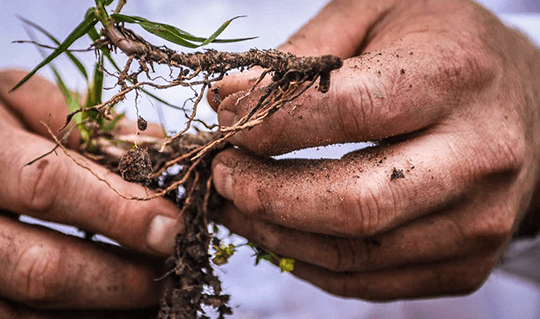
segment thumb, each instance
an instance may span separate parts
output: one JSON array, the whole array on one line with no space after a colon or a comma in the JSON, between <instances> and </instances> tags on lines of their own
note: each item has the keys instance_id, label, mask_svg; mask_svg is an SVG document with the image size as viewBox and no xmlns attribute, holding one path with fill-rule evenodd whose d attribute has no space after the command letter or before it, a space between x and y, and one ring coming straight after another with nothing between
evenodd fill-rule
<instances>
[{"instance_id":1,"label":"thumb","mask_svg":"<svg viewBox=\"0 0 540 319\"><path fill-rule=\"evenodd\" d=\"M335 0L329 3L313 18L303 26L283 44L277 48L281 51L294 54L298 56L317 56L330 54L335 55L343 59L355 56L360 50L371 28L390 9L392 0L375 1ZM220 101L233 93L251 88L262 72L262 68L256 67L244 73L232 74L215 85L220 89L209 92L207 100L216 111ZM219 99L214 95L219 94ZM265 82L259 84L264 86Z\"/></svg>"},{"instance_id":2,"label":"thumb","mask_svg":"<svg viewBox=\"0 0 540 319\"><path fill-rule=\"evenodd\" d=\"M284 52L289 52L301 56L315 56L331 54L344 59L354 56L357 54L373 25L387 12L391 5L391 1L384 0L379 1L334 0L329 3L313 18L303 26L283 44L277 49Z\"/></svg>"}]
</instances>

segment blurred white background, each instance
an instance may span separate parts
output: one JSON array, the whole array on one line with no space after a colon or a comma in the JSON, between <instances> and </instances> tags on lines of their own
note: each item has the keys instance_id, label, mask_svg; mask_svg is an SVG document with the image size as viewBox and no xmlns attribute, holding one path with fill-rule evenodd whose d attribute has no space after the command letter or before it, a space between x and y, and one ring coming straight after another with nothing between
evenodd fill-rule
<instances>
[{"instance_id":1,"label":"blurred white background","mask_svg":"<svg viewBox=\"0 0 540 319\"><path fill-rule=\"evenodd\" d=\"M273 266L262 262L258 267L252 267L253 261L250 250L245 248L224 267L217 271L224 282L224 290L232 295L232 304L235 309L235 318L461 318L466 312L469 318L529 318L540 303L540 293L538 287L498 270L493 274L483 288L469 298L451 298L429 301L399 302L381 305L339 298L327 294L287 274L282 274ZM151 20L172 24L200 36L208 36L224 21L238 15L247 15L246 18L235 20L223 34L223 38L259 36L256 40L232 44L210 46L219 50L242 51L255 47L262 49L276 47L323 7L327 0L275 1L265 0L253 1L241 0L219 1L177 1L167 0L159 1L129 0L124 13L143 16ZM19 0L15 1L1 0L0 12L0 69L15 67L30 69L41 61L41 56L31 44L11 44L12 40L29 39L16 15L20 15L41 25L61 40L79 23L88 7L95 3L90 0L69 1L61 0ZM501 15L507 23L520 27L540 43L540 15L520 13L520 11L539 11L538 1L507 2L503 1L483 1L499 12L514 12ZM67 59L60 58L55 64L73 89L84 90L85 83ZM150 120L158 120L156 108L161 107L143 98L138 101L141 115ZM183 116L164 107L166 128L170 130L179 129L183 124ZM163 96L169 101L180 104L193 93L188 90L170 92ZM90 67L94 61L94 53L76 54ZM133 118L134 115L133 100L129 100L123 106ZM215 118L209 107L205 107L205 118ZM52 79L49 69L45 67L40 74ZM75 48L85 48L89 42L75 43ZM507 304L508 311L492 305ZM314 153L302 153L309 156L322 156ZM326 150L326 155L335 152Z\"/></svg>"}]
</instances>

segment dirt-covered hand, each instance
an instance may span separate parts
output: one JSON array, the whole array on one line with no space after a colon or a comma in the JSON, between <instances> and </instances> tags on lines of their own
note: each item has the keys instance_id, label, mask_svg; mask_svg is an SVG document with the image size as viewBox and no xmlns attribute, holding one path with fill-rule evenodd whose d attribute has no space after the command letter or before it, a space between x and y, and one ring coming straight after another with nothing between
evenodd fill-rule
<instances>
[{"instance_id":1,"label":"dirt-covered hand","mask_svg":"<svg viewBox=\"0 0 540 319\"><path fill-rule=\"evenodd\" d=\"M54 133L65 124L67 110L62 94L53 84L36 76L15 92L7 93L26 73L19 71L2 71L0 77L0 246L0 298L33 307L55 309L113 309L140 308L155 304L160 296L160 283L154 280L161 275L157 266L163 263L158 257L172 251L175 234L181 226L175 221L179 213L174 205L163 198L141 203L122 199L107 186L63 154L60 149L30 165L25 164L51 151L56 144L49 139L48 129L39 122L48 123ZM129 250L108 247L41 227L19 222L18 217L21 213L44 220L75 226L83 230L104 235L117 241ZM146 196L143 187L123 181L119 176L108 174L106 169L86 159L86 162L95 173L106 177L115 188L126 194ZM73 147L79 146L79 138L75 130L68 143ZM0 303L0 317L9 318L9 310Z\"/></svg>"},{"instance_id":2,"label":"dirt-covered hand","mask_svg":"<svg viewBox=\"0 0 540 319\"><path fill-rule=\"evenodd\" d=\"M213 170L215 187L229 202L218 214L218 220L233 231L278 254L296 259L294 274L334 294L373 300L386 300L469 293L480 287L502 256L507 245L526 214L533 217L539 206L532 203L533 196L538 196L540 154L540 53L523 35L506 27L492 14L473 1L458 0L402 1L359 1L337 0L330 3L279 49L301 55L335 54L345 59L343 67L333 73L330 91L324 95L313 88L251 130L240 132L230 140L241 149L227 149L214 159ZM257 76L247 74L229 77L218 86L223 101L217 109L221 125L228 126L247 113L257 100L257 94L233 93L248 88ZM338 160L276 160L266 157L308 147L359 141L379 141L378 146L351 153Z\"/></svg>"}]
</instances>

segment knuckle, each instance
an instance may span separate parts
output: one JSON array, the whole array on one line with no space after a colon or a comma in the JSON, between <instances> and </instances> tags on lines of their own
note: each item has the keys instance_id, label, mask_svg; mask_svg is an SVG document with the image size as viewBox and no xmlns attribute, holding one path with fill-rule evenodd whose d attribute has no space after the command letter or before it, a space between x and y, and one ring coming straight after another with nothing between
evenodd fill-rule
<instances>
[{"instance_id":1,"label":"knuckle","mask_svg":"<svg viewBox=\"0 0 540 319\"><path fill-rule=\"evenodd\" d=\"M283 149L289 148L291 143L291 137L288 131L291 130L287 126L287 120L281 115L277 114L250 130L245 130L237 134L233 139L243 146L248 148L257 155L266 156L283 153Z\"/></svg>"},{"instance_id":2,"label":"knuckle","mask_svg":"<svg viewBox=\"0 0 540 319\"><path fill-rule=\"evenodd\" d=\"M20 256L13 270L11 278L11 285L13 288L15 296L28 303L37 304L42 304L55 299L64 292L66 283L65 278L59 270L61 263L61 253L57 250L45 250L41 245L35 244L25 249Z\"/></svg>"},{"instance_id":3,"label":"knuckle","mask_svg":"<svg viewBox=\"0 0 540 319\"><path fill-rule=\"evenodd\" d=\"M383 206L386 202L382 200L385 196L378 191L374 191L368 187L364 189L359 190L357 194L344 194L338 198L343 198L341 206L342 213L342 218L338 219L337 229L341 230L342 235L350 237L359 237L372 236L379 230L381 223L381 218Z\"/></svg>"},{"instance_id":4,"label":"knuckle","mask_svg":"<svg viewBox=\"0 0 540 319\"><path fill-rule=\"evenodd\" d=\"M234 185L239 189L243 190L243 196L235 196L234 201L235 206L239 208L242 212L247 214L251 216L259 216L263 217L271 214L271 202L265 200L264 189L257 186L250 188L241 187Z\"/></svg>"},{"instance_id":5,"label":"knuckle","mask_svg":"<svg viewBox=\"0 0 540 319\"><path fill-rule=\"evenodd\" d=\"M38 162L22 168L20 171L18 178L18 197L20 203L23 203L25 209L34 212L46 211L52 206L53 206L56 199L56 188L52 186L61 182L61 169L58 161L43 159Z\"/></svg>"},{"instance_id":6,"label":"knuckle","mask_svg":"<svg viewBox=\"0 0 540 319\"><path fill-rule=\"evenodd\" d=\"M466 275L461 278L459 287L456 291L456 293L461 294L470 294L478 290L483 284L489 275L489 271L487 272L479 271L475 271Z\"/></svg>"},{"instance_id":7,"label":"knuckle","mask_svg":"<svg viewBox=\"0 0 540 319\"><path fill-rule=\"evenodd\" d=\"M100 199L99 209L96 210L96 217L99 221L94 227L104 234L116 240L120 240L124 238L130 238L129 243L133 244L140 241L142 232L140 228L141 223L136 222L133 220L133 216L143 216L151 209L142 210L147 207L134 208L129 201L123 199L119 200L115 200L107 196L103 196ZM134 213L133 209L141 209L141 211ZM129 229L125 226L129 225Z\"/></svg>"},{"instance_id":8,"label":"knuckle","mask_svg":"<svg viewBox=\"0 0 540 319\"><path fill-rule=\"evenodd\" d=\"M484 55L486 51L481 45L476 45L471 41L471 45L466 49L459 45L455 48L449 50L450 55L446 56L441 60L442 66L442 80L448 83L450 87L455 89L457 94L462 94L464 89L477 90L486 86L495 79L498 71L494 64L492 63L493 59Z\"/></svg>"},{"instance_id":9,"label":"knuckle","mask_svg":"<svg viewBox=\"0 0 540 319\"><path fill-rule=\"evenodd\" d=\"M482 143L473 142L463 149L467 154L466 167L468 176L473 180L482 184L489 183L493 183L501 185L514 182L515 180L526 165L527 151L526 141L516 133L510 130L504 133L504 137L500 139L500 135L485 137L478 139ZM486 133L477 133L484 135Z\"/></svg>"},{"instance_id":10,"label":"knuckle","mask_svg":"<svg viewBox=\"0 0 540 319\"><path fill-rule=\"evenodd\" d=\"M525 138L508 130L505 134L506 138L498 142L493 144L497 148L493 151L495 159L499 171L517 173L522 169L525 164L527 149Z\"/></svg>"},{"instance_id":11,"label":"knuckle","mask_svg":"<svg viewBox=\"0 0 540 319\"><path fill-rule=\"evenodd\" d=\"M467 237L474 238L476 241L481 240L495 246L496 249L499 249L501 245L504 245L508 239L512 236L514 228L514 218L509 208L499 208L487 211L484 217L479 219L474 223L468 226Z\"/></svg>"},{"instance_id":12,"label":"knuckle","mask_svg":"<svg viewBox=\"0 0 540 319\"><path fill-rule=\"evenodd\" d=\"M340 238L340 242L336 244L335 253L335 257L332 264L330 265L329 270L340 272L361 271L374 268L373 255L370 251L370 246L365 244L367 239L345 238Z\"/></svg>"},{"instance_id":13,"label":"knuckle","mask_svg":"<svg viewBox=\"0 0 540 319\"><path fill-rule=\"evenodd\" d=\"M354 265L354 261L356 254L356 252L351 243L351 239L344 238L338 243L337 243L334 251L335 257L328 262L328 269L335 272L343 272L348 271L352 269Z\"/></svg>"},{"instance_id":14,"label":"knuckle","mask_svg":"<svg viewBox=\"0 0 540 319\"><path fill-rule=\"evenodd\" d=\"M276 251L277 253L281 253L281 250L289 245L287 237L282 235L282 231L285 229L278 225L273 225L261 223L257 222L253 220L249 220L248 223L250 224L249 231L250 236L259 244L263 247L272 251Z\"/></svg>"},{"instance_id":15,"label":"knuckle","mask_svg":"<svg viewBox=\"0 0 540 319\"><path fill-rule=\"evenodd\" d=\"M493 254L486 254L479 257L474 257L466 261L460 261L459 263L450 265L442 265L435 270L434 287L439 294L464 295L470 294L476 291L484 284L490 273L493 266Z\"/></svg>"},{"instance_id":16,"label":"knuckle","mask_svg":"<svg viewBox=\"0 0 540 319\"><path fill-rule=\"evenodd\" d=\"M480 178L502 174L508 174L511 176L517 176L517 175L525 165L527 148L524 139L519 137L511 131L507 131L504 138L502 139L486 141L481 151L482 153L479 157L481 158L476 169Z\"/></svg>"}]
</instances>

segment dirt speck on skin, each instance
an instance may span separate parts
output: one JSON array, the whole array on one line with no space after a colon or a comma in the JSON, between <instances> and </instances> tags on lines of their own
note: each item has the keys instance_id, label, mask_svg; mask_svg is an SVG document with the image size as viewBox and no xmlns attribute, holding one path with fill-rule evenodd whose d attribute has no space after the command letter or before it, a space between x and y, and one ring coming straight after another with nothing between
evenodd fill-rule
<instances>
[{"instance_id":1,"label":"dirt speck on skin","mask_svg":"<svg viewBox=\"0 0 540 319\"><path fill-rule=\"evenodd\" d=\"M50 162L46 159L44 159L40 161L38 167L38 169L42 169L41 170L45 168L49 163Z\"/></svg>"},{"instance_id":2,"label":"dirt speck on skin","mask_svg":"<svg viewBox=\"0 0 540 319\"><path fill-rule=\"evenodd\" d=\"M398 169L394 167L391 174L390 179L391 181L403 178L405 178L405 177L404 173L402 169Z\"/></svg>"},{"instance_id":3,"label":"dirt speck on skin","mask_svg":"<svg viewBox=\"0 0 540 319\"><path fill-rule=\"evenodd\" d=\"M148 180L151 173L153 172L152 167L152 162L146 148L136 148L128 151L126 155L121 158L118 168L121 175L124 180L131 182L144 182Z\"/></svg>"}]
</instances>

